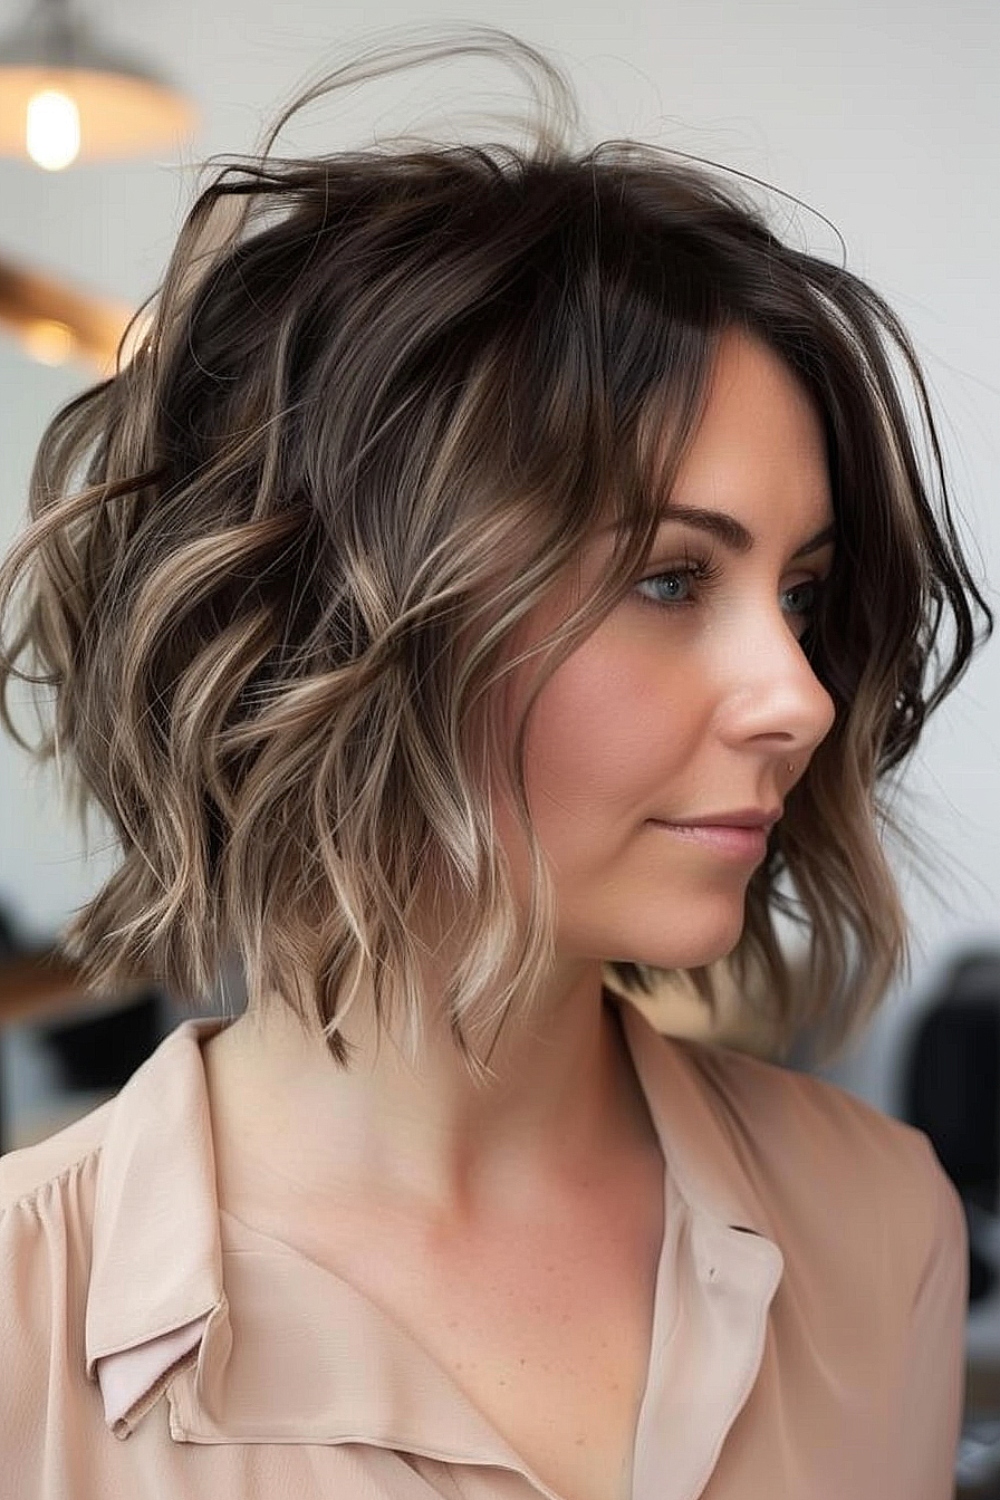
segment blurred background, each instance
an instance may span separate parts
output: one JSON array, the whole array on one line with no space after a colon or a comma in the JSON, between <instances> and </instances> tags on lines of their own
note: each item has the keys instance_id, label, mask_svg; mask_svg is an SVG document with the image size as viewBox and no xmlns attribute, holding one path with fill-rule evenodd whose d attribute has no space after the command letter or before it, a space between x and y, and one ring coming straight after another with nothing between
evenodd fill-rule
<instances>
[{"instance_id":1,"label":"blurred background","mask_svg":"<svg viewBox=\"0 0 1000 1500\"><path fill-rule=\"evenodd\" d=\"M547 51L575 83L588 140L632 136L707 158L783 190L766 196L779 233L862 274L886 296L912 334L935 403L955 510L977 577L995 607L1000 546L1000 7L995 0L657 0L476 0L446 12L413 0L384 0L376 15L358 0L154 0L0 0L0 552L23 527L33 450L52 411L106 369L127 316L157 285L206 156L252 151L280 107L306 82L386 30L460 20L501 26ZM893 808L921 840L922 858L890 849L911 921L912 965L852 1050L832 1066L813 1063L807 1037L785 1065L818 1072L882 1110L926 1129L966 1205L970 1231L967 1418L956 1477L959 1495L1000 1494L1000 644L992 643L928 727ZM17 745L0 736L0 1147L29 1144L109 1096L187 1010L184 997L153 990L84 999L56 948L61 924L100 887L116 860L109 836L95 821L87 841L61 804L56 775L35 773ZM518 80L494 64L463 62L418 70L316 107L282 138L290 150L332 150L403 130L468 135L470 117L518 108ZM731 995L716 1027L681 982L643 1003L660 1028L769 1056L770 1042ZM222 973L211 1006L240 1007L241 976Z\"/></svg>"}]
</instances>

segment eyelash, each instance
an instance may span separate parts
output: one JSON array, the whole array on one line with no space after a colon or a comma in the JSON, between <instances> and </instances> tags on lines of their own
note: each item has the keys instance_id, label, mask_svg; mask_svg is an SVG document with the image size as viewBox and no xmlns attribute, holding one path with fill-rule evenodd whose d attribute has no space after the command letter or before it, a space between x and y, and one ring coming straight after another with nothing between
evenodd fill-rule
<instances>
[{"instance_id":1,"label":"eyelash","mask_svg":"<svg viewBox=\"0 0 1000 1500\"><path fill-rule=\"evenodd\" d=\"M638 591L641 585L637 585L637 597L640 602L659 610L688 607L698 603L703 594L707 594L722 573L722 567L710 560L685 556L683 563L660 571L642 580L643 584L654 583L664 578L690 578L698 584L698 590L694 597L683 599L657 599ZM807 608L789 611L811 622L816 615L823 590L825 580L814 578L794 586L788 593L811 587L813 591L813 601Z\"/></svg>"}]
</instances>

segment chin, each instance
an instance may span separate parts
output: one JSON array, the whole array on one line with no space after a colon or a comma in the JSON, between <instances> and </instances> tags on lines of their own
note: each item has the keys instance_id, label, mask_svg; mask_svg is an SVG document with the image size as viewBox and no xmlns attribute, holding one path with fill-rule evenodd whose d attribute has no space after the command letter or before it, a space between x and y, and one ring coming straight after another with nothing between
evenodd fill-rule
<instances>
[{"instance_id":1,"label":"chin","mask_svg":"<svg viewBox=\"0 0 1000 1500\"><path fill-rule=\"evenodd\" d=\"M737 947L744 931L744 913L740 902L740 910L726 921L721 920L670 924L674 931L660 929L655 936L648 935L646 941L637 941L628 945L631 951L621 960L661 969L691 969L705 966L726 957Z\"/></svg>"}]
</instances>

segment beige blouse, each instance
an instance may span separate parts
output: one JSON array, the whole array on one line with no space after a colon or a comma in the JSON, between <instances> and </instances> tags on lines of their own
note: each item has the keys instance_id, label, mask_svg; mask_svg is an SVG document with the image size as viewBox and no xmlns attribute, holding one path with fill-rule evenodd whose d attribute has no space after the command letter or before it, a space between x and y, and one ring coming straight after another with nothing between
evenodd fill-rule
<instances>
[{"instance_id":1,"label":"beige blouse","mask_svg":"<svg viewBox=\"0 0 1000 1500\"><path fill-rule=\"evenodd\" d=\"M418 1342L356 1289L282 1243L250 1230L218 1207L201 1042L219 1023L187 1021L174 1031L114 1099L47 1141L0 1159L0 1497L4 1500L533 1500L565 1500L542 1482ZM662 1038L630 1003L622 1001L623 1028L665 1159L665 1229L658 1269L648 1374L635 1437L633 1500L951 1500L963 1400L968 1241L961 1202L924 1136L824 1081L703 1042Z\"/></svg>"}]
</instances>

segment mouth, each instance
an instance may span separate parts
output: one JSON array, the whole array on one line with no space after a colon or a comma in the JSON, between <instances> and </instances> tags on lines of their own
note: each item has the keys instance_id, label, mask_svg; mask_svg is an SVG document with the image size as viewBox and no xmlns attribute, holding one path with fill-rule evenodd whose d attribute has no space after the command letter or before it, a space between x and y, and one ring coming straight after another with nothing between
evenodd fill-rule
<instances>
[{"instance_id":1,"label":"mouth","mask_svg":"<svg viewBox=\"0 0 1000 1500\"><path fill-rule=\"evenodd\" d=\"M690 844L698 845L719 857L746 863L757 863L765 857L767 850L768 828L764 826L744 826L719 824L682 825L651 820L652 825Z\"/></svg>"}]
</instances>

